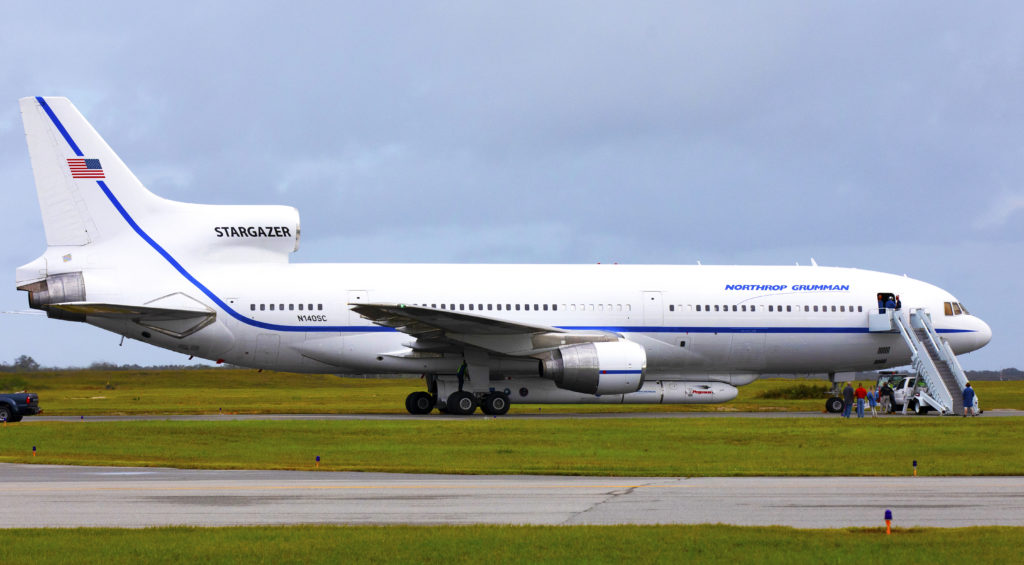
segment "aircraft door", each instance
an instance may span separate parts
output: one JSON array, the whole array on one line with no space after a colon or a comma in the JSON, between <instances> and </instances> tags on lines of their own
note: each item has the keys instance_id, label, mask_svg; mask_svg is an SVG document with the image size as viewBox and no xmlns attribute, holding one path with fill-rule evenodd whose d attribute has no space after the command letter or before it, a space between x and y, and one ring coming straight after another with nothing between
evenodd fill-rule
<instances>
[{"instance_id":1,"label":"aircraft door","mask_svg":"<svg viewBox=\"0 0 1024 565\"><path fill-rule=\"evenodd\" d=\"M645 326L660 326L664 325L664 315L662 295L661 291L645 291L643 294L643 317Z\"/></svg>"},{"instance_id":2,"label":"aircraft door","mask_svg":"<svg viewBox=\"0 0 1024 565\"><path fill-rule=\"evenodd\" d=\"M766 333L744 333L733 334L731 342L729 358L729 366L737 370L758 371L764 368L766 361L765 353Z\"/></svg>"},{"instance_id":3,"label":"aircraft door","mask_svg":"<svg viewBox=\"0 0 1024 565\"><path fill-rule=\"evenodd\" d=\"M277 334L260 334L257 339L257 343L254 358L256 365L260 367L270 366L278 361L280 338Z\"/></svg>"}]
</instances>

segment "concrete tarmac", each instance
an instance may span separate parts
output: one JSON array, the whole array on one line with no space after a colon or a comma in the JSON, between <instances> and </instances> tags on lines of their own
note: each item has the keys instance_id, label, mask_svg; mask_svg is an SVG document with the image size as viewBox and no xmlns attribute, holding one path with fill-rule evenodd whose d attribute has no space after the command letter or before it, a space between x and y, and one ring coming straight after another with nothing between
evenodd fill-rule
<instances>
[{"instance_id":1,"label":"concrete tarmac","mask_svg":"<svg viewBox=\"0 0 1024 565\"><path fill-rule=\"evenodd\" d=\"M873 478L869 477L805 478L619 478L597 477L421 475L302 471L228 471L0 464L0 483L11 500L17 500L0 527L136 527L178 525L204 526L314 524L689 524L781 525L802 528L884 527L884 510L892 509L897 527L960 527L982 525L1024 526L1024 477Z\"/></svg>"}]
</instances>

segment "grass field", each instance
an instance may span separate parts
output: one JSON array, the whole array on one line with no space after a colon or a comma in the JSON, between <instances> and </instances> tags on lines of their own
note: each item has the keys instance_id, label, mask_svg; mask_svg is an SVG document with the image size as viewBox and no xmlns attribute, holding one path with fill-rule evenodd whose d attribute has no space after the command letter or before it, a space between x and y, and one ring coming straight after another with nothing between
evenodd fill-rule
<instances>
[{"instance_id":1,"label":"grass field","mask_svg":"<svg viewBox=\"0 0 1024 565\"><path fill-rule=\"evenodd\" d=\"M102 371L76 370L14 374L0 373L0 391L26 389L39 393L41 404L48 415L245 413L403 413L406 394L424 388L421 379L365 379L341 378L329 375L305 375L234 369L216 368L184 371ZM789 399L763 397L801 384L825 387L825 381L766 379L739 388L739 397L732 402L715 405L601 405L512 405L511 413L562 412L740 411L823 411L825 397ZM1024 382L979 382L975 386L984 409L1012 408L1024 410Z\"/></svg>"},{"instance_id":2,"label":"grass field","mask_svg":"<svg viewBox=\"0 0 1024 565\"><path fill-rule=\"evenodd\" d=\"M679 563L691 561L713 564L774 563L939 563L1004 564L1019 560L1024 528L1004 527L896 530L887 537L881 529L799 530L777 527L700 526L586 526L564 527L523 526L391 527L310 526L280 527L112 529L40 529L0 530L0 546L6 549L2 559L6 564L73 563L79 564L108 563L477 563Z\"/></svg>"},{"instance_id":3,"label":"grass field","mask_svg":"<svg viewBox=\"0 0 1024 565\"><path fill-rule=\"evenodd\" d=\"M1024 475L1023 418L926 418L904 417L847 419L827 418L547 419L479 418L460 420L365 421L235 421L51 422L26 421L0 428L0 462L232 469L310 469L319 454L322 470L476 474L553 474L643 476L904 476L910 474L912 460L918 460L920 475Z\"/></svg>"}]
</instances>

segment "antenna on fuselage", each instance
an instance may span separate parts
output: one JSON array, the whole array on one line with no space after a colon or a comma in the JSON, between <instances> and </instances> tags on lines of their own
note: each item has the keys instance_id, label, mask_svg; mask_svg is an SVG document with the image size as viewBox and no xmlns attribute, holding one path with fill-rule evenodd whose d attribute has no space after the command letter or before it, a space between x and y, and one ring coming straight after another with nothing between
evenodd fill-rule
<instances>
[{"instance_id":1,"label":"antenna on fuselage","mask_svg":"<svg viewBox=\"0 0 1024 565\"><path fill-rule=\"evenodd\" d=\"M818 265L813 257L811 257L811 265L815 267L819 266Z\"/></svg>"}]
</instances>

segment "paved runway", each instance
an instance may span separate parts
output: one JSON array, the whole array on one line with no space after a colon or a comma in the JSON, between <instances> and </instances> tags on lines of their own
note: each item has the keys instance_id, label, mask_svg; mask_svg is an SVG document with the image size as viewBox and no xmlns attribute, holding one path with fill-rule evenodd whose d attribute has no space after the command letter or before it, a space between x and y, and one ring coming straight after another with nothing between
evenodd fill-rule
<instances>
[{"instance_id":1,"label":"paved runway","mask_svg":"<svg viewBox=\"0 0 1024 565\"><path fill-rule=\"evenodd\" d=\"M502 416L487 416L480 414L472 416L456 416L437 414L424 415L394 414L187 414L141 415L49 416L45 415L28 417L25 421L165 421L277 420L456 420L494 418L523 419L611 419L634 418L838 418L839 415L820 412L642 412L620 413L547 413L509 414ZM981 417L1003 417L1024 416L1024 410L986 410ZM880 417L889 418L917 418L922 416L894 414ZM926 417L939 417L932 412Z\"/></svg>"},{"instance_id":2,"label":"paved runway","mask_svg":"<svg viewBox=\"0 0 1024 565\"><path fill-rule=\"evenodd\" d=\"M331 524L667 524L724 523L742 525L784 525L802 528L880 527L885 509L893 509L896 526L955 527L982 525L1024 525L1024 477L884 478L606 478L584 477L417 475L366 473L262 471L225 471L0 464L0 483L10 499L17 498L17 511L9 512L0 527L74 527L81 526L136 527L167 525L213 526L326 523Z\"/></svg>"}]
</instances>

